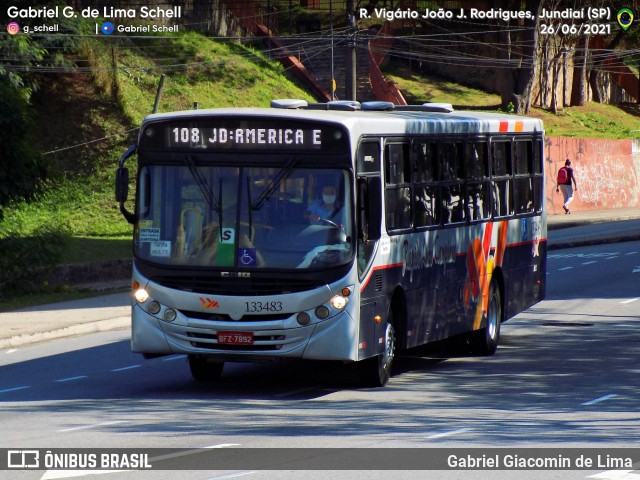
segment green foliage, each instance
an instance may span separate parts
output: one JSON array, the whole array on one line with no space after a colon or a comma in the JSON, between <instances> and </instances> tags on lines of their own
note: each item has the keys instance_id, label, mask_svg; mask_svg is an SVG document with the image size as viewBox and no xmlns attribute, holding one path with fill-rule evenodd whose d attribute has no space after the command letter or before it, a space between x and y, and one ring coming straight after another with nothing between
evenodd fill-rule
<instances>
[{"instance_id":1,"label":"green foliage","mask_svg":"<svg viewBox=\"0 0 640 480\"><path fill-rule=\"evenodd\" d=\"M33 82L25 79L25 72L29 72L34 63L42 61L47 52L41 45L34 43L29 35L21 35L11 36L8 35L4 36L0 36L0 79L4 79L9 85L19 92L23 99L28 101L34 88L38 86Z\"/></svg>"},{"instance_id":2,"label":"green foliage","mask_svg":"<svg viewBox=\"0 0 640 480\"><path fill-rule=\"evenodd\" d=\"M31 145L28 138L30 126L29 105L23 95L11 85L7 79L0 77L0 220L3 215L3 209L12 199L21 198L31 200L37 191L45 172L44 164Z\"/></svg>"},{"instance_id":3,"label":"green foliage","mask_svg":"<svg viewBox=\"0 0 640 480\"><path fill-rule=\"evenodd\" d=\"M46 273L54 266L59 263L68 233L63 227L51 225L41 225L29 235L24 235L20 224L11 224L6 222L1 225L0 232L0 298L7 294L19 291L24 292L37 290L44 280Z\"/></svg>"}]
</instances>

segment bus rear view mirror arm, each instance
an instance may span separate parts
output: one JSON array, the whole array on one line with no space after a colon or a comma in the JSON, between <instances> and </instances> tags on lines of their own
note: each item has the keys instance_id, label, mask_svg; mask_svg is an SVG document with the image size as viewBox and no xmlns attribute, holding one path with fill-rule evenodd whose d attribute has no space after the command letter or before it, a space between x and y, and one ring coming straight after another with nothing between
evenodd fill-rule
<instances>
[{"instance_id":1,"label":"bus rear view mirror arm","mask_svg":"<svg viewBox=\"0 0 640 480\"><path fill-rule=\"evenodd\" d=\"M121 212L129 224L134 224L136 220L135 214L128 211L124 205L127 200L128 196L129 173L128 169L124 166L125 161L136 152L136 145L131 145L119 160L115 181L115 198L117 202L119 202Z\"/></svg>"}]
</instances>

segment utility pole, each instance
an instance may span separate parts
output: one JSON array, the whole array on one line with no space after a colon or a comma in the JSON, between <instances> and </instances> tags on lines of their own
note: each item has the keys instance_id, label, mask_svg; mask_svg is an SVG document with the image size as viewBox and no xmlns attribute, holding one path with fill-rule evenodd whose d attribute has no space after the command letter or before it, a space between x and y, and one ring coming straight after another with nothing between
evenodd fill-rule
<instances>
[{"instance_id":1,"label":"utility pole","mask_svg":"<svg viewBox=\"0 0 640 480\"><path fill-rule=\"evenodd\" d=\"M345 92L346 100L356 100L356 27L354 5L354 0L346 0L347 20L349 27L349 33L350 37L347 42L345 74Z\"/></svg>"}]
</instances>

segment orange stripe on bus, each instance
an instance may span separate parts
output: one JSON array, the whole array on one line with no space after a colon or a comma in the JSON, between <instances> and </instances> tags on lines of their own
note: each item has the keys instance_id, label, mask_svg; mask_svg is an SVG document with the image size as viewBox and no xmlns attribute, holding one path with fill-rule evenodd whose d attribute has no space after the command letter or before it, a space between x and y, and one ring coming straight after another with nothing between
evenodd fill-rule
<instances>
[{"instance_id":1,"label":"orange stripe on bus","mask_svg":"<svg viewBox=\"0 0 640 480\"><path fill-rule=\"evenodd\" d=\"M515 131L518 132L522 132L524 128L524 125L523 121L516 121L515 124Z\"/></svg>"},{"instance_id":2,"label":"orange stripe on bus","mask_svg":"<svg viewBox=\"0 0 640 480\"><path fill-rule=\"evenodd\" d=\"M374 267L373 267L365 281L361 286L360 289L361 293L365 289L371 279L376 271L390 268L399 267L403 266L405 264L403 262L399 262L397 263L391 264L381 265Z\"/></svg>"}]
</instances>

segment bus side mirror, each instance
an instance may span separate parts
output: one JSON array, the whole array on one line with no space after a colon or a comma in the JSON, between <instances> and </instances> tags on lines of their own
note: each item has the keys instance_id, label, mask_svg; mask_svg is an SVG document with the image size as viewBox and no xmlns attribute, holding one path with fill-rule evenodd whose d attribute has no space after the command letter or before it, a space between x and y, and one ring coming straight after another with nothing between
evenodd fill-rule
<instances>
[{"instance_id":1,"label":"bus side mirror","mask_svg":"<svg viewBox=\"0 0 640 480\"><path fill-rule=\"evenodd\" d=\"M364 241L376 241L380 239L381 235L382 199L381 189L382 191L381 177L363 177L358 180L358 221L359 237Z\"/></svg>"},{"instance_id":2,"label":"bus side mirror","mask_svg":"<svg viewBox=\"0 0 640 480\"><path fill-rule=\"evenodd\" d=\"M129 172L127 168L123 167L119 167L116 172L115 185L115 198L116 202L123 203L127 201L128 196L129 176Z\"/></svg>"}]
</instances>

